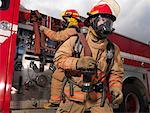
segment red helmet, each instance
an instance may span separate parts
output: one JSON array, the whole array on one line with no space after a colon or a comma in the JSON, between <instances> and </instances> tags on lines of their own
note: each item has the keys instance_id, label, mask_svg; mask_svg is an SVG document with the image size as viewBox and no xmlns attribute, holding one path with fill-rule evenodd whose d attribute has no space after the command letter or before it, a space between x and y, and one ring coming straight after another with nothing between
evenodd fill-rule
<instances>
[{"instance_id":1,"label":"red helmet","mask_svg":"<svg viewBox=\"0 0 150 113\"><path fill-rule=\"evenodd\" d=\"M76 10L72 9L67 9L69 10L64 11L62 15L63 18L69 17L70 19L71 17L76 19L79 20L80 20L80 18L79 14Z\"/></svg>"},{"instance_id":2,"label":"red helmet","mask_svg":"<svg viewBox=\"0 0 150 113\"><path fill-rule=\"evenodd\" d=\"M89 17L97 15L101 15L99 14L103 15L107 15L114 21L115 21L117 16L118 16L120 9L119 5L118 4L115 0L101 0L97 5L92 8L90 12L88 12Z\"/></svg>"}]
</instances>

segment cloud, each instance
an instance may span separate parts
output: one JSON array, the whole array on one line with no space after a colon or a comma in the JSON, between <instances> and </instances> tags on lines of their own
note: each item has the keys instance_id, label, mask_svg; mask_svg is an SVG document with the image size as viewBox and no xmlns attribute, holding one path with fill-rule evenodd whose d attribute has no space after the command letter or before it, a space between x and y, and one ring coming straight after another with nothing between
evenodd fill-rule
<instances>
[{"instance_id":1,"label":"cloud","mask_svg":"<svg viewBox=\"0 0 150 113\"><path fill-rule=\"evenodd\" d=\"M115 0L120 4L121 10L121 11L117 20L114 24L115 29L116 27L116 32L121 34L135 39L143 42L146 43L150 40L149 38L150 36L150 9L149 11L150 5L150 0ZM92 6L100 1L101 0L21 0L21 3L25 8L34 10L36 9L40 10L41 13L55 17L61 19L61 12L69 8L74 9L76 9L81 15L85 17L87 16L86 13L91 10Z\"/></svg>"},{"instance_id":2,"label":"cloud","mask_svg":"<svg viewBox=\"0 0 150 113\"><path fill-rule=\"evenodd\" d=\"M95 1L100 1L98 0L71 0L73 1L67 0L38 0L38 3L37 0L21 0L21 3L25 8L33 10L37 9L42 13L53 16L53 17L57 18L61 18L60 13L66 10L67 9L76 9L80 14L81 15L85 17L87 12L92 8L93 3L97 2Z\"/></svg>"},{"instance_id":3,"label":"cloud","mask_svg":"<svg viewBox=\"0 0 150 113\"><path fill-rule=\"evenodd\" d=\"M141 1L133 0L126 0L121 6L121 12L115 24L114 25L116 29L116 33L117 32L121 34L137 40L141 41L145 43L149 43L147 42L150 41L149 35L150 37L150 11L149 9L150 5L150 1L146 0L139 0Z\"/></svg>"}]
</instances>

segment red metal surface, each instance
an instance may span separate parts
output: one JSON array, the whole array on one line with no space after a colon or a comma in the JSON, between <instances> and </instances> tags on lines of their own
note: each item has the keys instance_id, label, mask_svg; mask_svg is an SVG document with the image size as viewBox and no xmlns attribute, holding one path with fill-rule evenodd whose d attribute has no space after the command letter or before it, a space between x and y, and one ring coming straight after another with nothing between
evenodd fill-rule
<instances>
[{"instance_id":1,"label":"red metal surface","mask_svg":"<svg viewBox=\"0 0 150 113\"><path fill-rule=\"evenodd\" d=\"M22 23L27 23L25 22L30 21L30 12L26 12L20 11L19 14L19 21Z\"/></svg>"},{"instance_id":2,"label":"red metal surface","mask_svg":"<svg viewBox=\"0 0 150 113\"><path fill-rule=\"evenodd\" d=\"M5 42L0 45L0 60L1 58L0 63L0 112L2 110L4 106L2 105L4 105L5 95L6 79L7 77L5 76L7 76L6 72L7 74L7 66L8 62L7 61L7 57L5 56L8 56L8 51L9 51L8 47L10 40L6 40Z\"/></svg>"},{"instance_id":3,"label":"red metal surface","mask_svg":"<svg viewBox=\"0 0 150 113\"><path fill-rule=\"evenodd\" d=\"M118 33L114 33L108 37L120 47L121 51L129 53L136 55L142 56L145 57L150 58L150 46L148 46L148 45L138 41L128 38L122 35L116 34Z\"/></svg>"},{"instance_id":4,"label":"red metal surface","mask_svg":"<svg viewBox=\"0 0 150 113\"><path fill-rule=\"evenodd\" d=\"M14 12L14 7L15 3L14 5L15 1L15 0L10 0L10 7L6 10L0 10L0 14L3 16L0 17L0 21L3 20L7 21L11 23L12 23L12 17L12 16ZM14 21L13 23L16 24L17 24L17 21ZM18 19L14 17L14 20ZM16 0L18 3L19 1L20 0Z\"/></svg>"},{"instance_id":5,"label":"red metal surface","mask_svg":"<svg viewBox=\"0 0 150 113\"><path fill-rule=\"evenodd\" d=\"M7 76L6 86L5 91L6 89L5 94L5 99L4 104L3 113L9 113L10 105L11 98L11 94L12 80L13 73L14 67L14 59L16 47L16 34L13 34L10 39L9 47L8 60L7 59L8 62L7 67L8 65L7 70L7 74L6 72Z\"/></svg>"},{"instance_id":6,"label":"red metal surface","mask_svg":"<svg viewBox=\"0 0 150 113\"><path fill-rule=\"evenodd\" d=\"M35 40L34 49L34 54L40 54L40 35L39 31L38 24L37 22L33 22L33 27L35 35L35 39L33 40Z\"/></svg>"},{"instance_id":7,"label":"red metal surface","mask_svg":"<svg viewBox=\"0 0 150 113\"><path fill-rule=\"evenodd\" d=\"M3 42L0 43L0 75L1 75L0 80L0 111L2 111L2 113L9 113L10 105L10 101L11 93L10 93L12 85L12 81L13 69L14 58L16 46L16 34L15 30L17 30L18 20L19 10L20 0L10 0L10 4L8 9L6 10L0 10L0 14L4 16L2 16L0 17L0 21L5 21L9 22L11 26L9 30L7 31L10 31L10 36L8 36L8 39ZM3 35L3 30L0 34L1 35ZM2 37L0 37L0 38L4 38Z\"/></svg>"},{"instance_id":8,"label":"red metal surface","mask_svg":"<svg viewBox=\"0 0 150 113\"><path fill-rule=\"evenodd\" d=\"M143 63L139 61L128 59L124 59L124 64L131 65L137 67L150 68L150 64L148 63Z\"/></svg>"},{"instance_id":9,"label":"red metal surface","mask_svg":"<svg viewBox=\"0 0 150 113\"><path fill-rule=\"evenodd\" d=\"M124 60L124 64L132 65L133 66L146 68L150 68L150 62L147 62L150 61L146 59L149 59L150 57L150 46L141 42L129 38L116 33L113 33L113 34L109 36L109 39L113 41L113 42L117 44L122 52L127 53L127 56L130 58L125 58ZM145 62L146 61L139 61L140 58L141 58L147 61ZM135 58L139 57L138 59Z\"/></svg>"}]
</instances>

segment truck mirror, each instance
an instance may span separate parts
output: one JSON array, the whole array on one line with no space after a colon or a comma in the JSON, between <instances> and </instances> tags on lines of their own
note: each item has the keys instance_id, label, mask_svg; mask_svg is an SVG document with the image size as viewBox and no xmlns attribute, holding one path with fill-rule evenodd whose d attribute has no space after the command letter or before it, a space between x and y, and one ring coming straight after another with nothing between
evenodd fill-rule
<instances>
[{"instance_id":1,"label":"truck mirror","mask_svg":"<svg viewBox=\"0 0 150 113\"><path fill-rule=\"evenodd\" d=\"M0 10L7 10L9 8L10 0L0 0Z\"/></svg>"}]
</instances>

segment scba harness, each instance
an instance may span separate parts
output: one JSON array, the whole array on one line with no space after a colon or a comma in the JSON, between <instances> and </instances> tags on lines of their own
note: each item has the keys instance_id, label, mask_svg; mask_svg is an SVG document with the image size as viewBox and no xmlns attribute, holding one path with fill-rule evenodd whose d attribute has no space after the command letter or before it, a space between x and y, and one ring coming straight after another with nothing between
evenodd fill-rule
<instances>
[{"instance_id":1,"label":"scba harness","mask_svg":"<svg viewBox=\"0 0 150 113\"><path fill-rule=\"evenodd\" d=\"M93 74L95 78L96 77L97 71L97 69L94 70L78 71L75 72L65 71L65 76L66 74L64 85L68 82L70 85L70 96L73 96L74 94L74 85L79 86L81 89L81 91L89 93L93 91L102 93L101 107L104 106L105 101L106 97L106 91L108 86L108 82L111 69L113 65L114 59L114 53L115 53L114 49L114 45L111 41L107 39L108 41L108 43L106 47L106 59L107 67L105 73L104 71L105 76L102 77L101 80L104 79L107 81L102 83L103 82L99 81L93 82ZM84 47L84 56L91 56L92 58L92 53L84 35L85 34L79 33L75 36L77 36L77 38L75 42L75 44L73 48L72 56L78 58L80 58L81 52ZM77 74L80 76L82 73L83 77L83 83L76 83L72 78L73 74L74 75Z\"/></svg>"}]
</instances>

